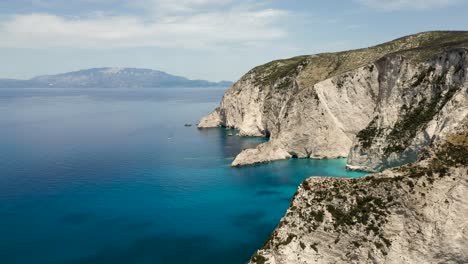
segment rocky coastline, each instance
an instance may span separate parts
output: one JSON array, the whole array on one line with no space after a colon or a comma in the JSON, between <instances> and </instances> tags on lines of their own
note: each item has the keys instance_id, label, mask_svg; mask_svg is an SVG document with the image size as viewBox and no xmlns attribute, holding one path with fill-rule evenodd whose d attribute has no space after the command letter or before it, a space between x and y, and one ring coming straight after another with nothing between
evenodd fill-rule
<instances>
[{"instance_id":1,"label":"rocky coastline","mask_svg":"<svg viewBox=\"0 0 468 264\"><path fill-rule=\"evenodd\" d=\"M291 158L325 159L347 157L347 169L375 172L368 176L357 179L328 178L314 177L305 180L299 187L285 215L263 247L252 256L249 263L270 264L295 263L468 263L468 141L468 32L436 31L411 35L369 48L341 52L302 56L272 62L256 67L247 73L226 92L219 107L199 121L198 128L225 127L238 129L241 136L269 136L269 141L251 149L247 149L238 154L231 165L240 166Z\"/></svg>"},{"instance_id":2,"label":"rocky coastline","mask_svg":"<svg viewBox=\"0 0 468 264\"><path fill-rule=\"evenodd\" d=\"M467 80L466 76L468 61L468 32L426 32L405 37L370 48L334 53L295 57L290 59L274 61L257 67L248 72L226 92L219 107L199 122L198 128L221 127L237 128L242 136L268 136L270 140L254 149L245 150L236 157L231 165L239 166L295 157L321 159L348 157L348 168L369 171L377 171L415 161L423 148L437 141L463 119L468 112Z\"/></svg>"}]
</instances>

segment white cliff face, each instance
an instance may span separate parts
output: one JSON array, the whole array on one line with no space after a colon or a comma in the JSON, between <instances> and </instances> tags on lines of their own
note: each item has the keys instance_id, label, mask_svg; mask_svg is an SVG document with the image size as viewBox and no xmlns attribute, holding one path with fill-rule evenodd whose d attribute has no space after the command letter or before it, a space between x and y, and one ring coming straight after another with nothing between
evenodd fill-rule
<instances>
[{"instance_id":1,"label":"white cliff face","mask_svg":"<svg viewBox=\"0 0 468 264\"><path fill-rule=\"evenodd\" d=\"M434 49L425 47L415 55L413 50L404 50L425 45L423 41L414 41L431 37L425 33L367 49L339 53L297 57L292 59L276 61L254 68L226 92L219 108L199 122L199 128L222 126L237 128L243 136L269 136L270 140L254 149L245 150L237 156L231 165L238 166L294 157L301 158L327 158L348 157L348 168L373 171L399 165L416 160L421 149L437 140L437 134L448 132L467 112L467 64L468 33L460 33L464 42L445 49Z\"/></svg>"},{"instance_id":2,"label":"white cliff face","mask_svg":"<svg viewBox=\"0 0 468 264\"><path fill-rule=\"evenodd\" d=\"M331 78L316 84L312 87L301 89L282 106L276 121L273 125L269 126L270 141L259 146L252 150L245 150L237 156L232 165L236 166L293 157L302 158L331 158L346 157L352 144L354 135L369 123L375 106L375 97L376 91L372 89L372 83L377 81L377 75L372 72L373 66L366 66L341 78Z\"/></svg>"},{"instance_id":3,"label":"white cliff face","mask_svg":"<svg viewBox=\"0 0 468 264\"><path fill-rule=\"evenodd\" d=\"M380 74L379 91L379 98L375 112L375 117L369 125L358 133L348 157L348 166L353 169L378 170L396 166L415 161L420 154L421 149L432 144L445 135L452 132L454 128L468 113L468 80L466 76L468 64L467 50L455 50L440 54L435 59L419 64L408 64L403 57L399 58L385 58L377 62Z\"/></svg>"},{"instance_id":4,"label":"white cliff face","mask_svg":"<svg viewBox=\"0 0 468 264\"><path fill-rule=\"evenodd\" d=\"M198 126L200 128L205 128L221 126L239 129L240 136L265 136L268 132L268 126L272 127L272 123L276 123L276 116L278 111L294 92L294 89L283 93L275 93L270 90L257 84L255 79L260 78L256 72L251 71L244 76L229 89L224 95L220 106L207 116L201 119ZM276 112L267 110L276 110Z\"/></svg>"},{"instance_id":5,"label":"white cliff face","mask_svg":"<svg viewBox=\"0 0 468 264\"><path fill-rule=\"evenodd\" d=\"M351 73L347 73L340 77L326 79L310 87L301 87L299 80L303 78L301 70L289 89L279 88L281 82L272 88L260 87L256 84L255 72L249 73L233 86L224 96L220 107L206 117L202 118L199 124L199 128L222 126L238 128L241 135L252 136L270 136L270 141L252 150L244 150L234 161L232 165L237 166L293 157L306 158L329 158L346 157L352 144L354 135L368 124L372 116L375 105L377 91L376 86L378 75L374 65L362 67Z\"/></svg>"}]
</instances>

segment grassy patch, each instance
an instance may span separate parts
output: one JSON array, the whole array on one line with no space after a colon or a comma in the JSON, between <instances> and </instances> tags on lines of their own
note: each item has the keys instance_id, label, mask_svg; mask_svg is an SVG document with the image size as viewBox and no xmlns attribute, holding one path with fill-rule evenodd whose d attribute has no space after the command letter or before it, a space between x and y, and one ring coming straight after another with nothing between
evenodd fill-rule
<instances>
[{"instance_id":1,"label":"grassy patch","mask_svg":"<svg viewBox=\"0 0 468 264\"><path fill-rule=\"evenodd\" d=\"M299 56L288 59L280 60L273 61L263 65L254 68L251 72L258 74L253 84L260 86L272 86L276 84L277 89L286 89L291 87L295 77L299 72L300 68L306 66L308 62L308 56Z\"/></svg>"}]
</instances>

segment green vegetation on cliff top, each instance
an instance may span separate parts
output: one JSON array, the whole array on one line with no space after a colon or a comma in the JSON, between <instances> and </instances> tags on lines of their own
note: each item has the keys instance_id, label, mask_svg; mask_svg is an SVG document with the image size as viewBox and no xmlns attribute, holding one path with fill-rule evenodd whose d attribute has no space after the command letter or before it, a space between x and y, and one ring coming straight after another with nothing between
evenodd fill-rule
<instances>
[{"instance_id":1,"label":"green vegetation on cliff top","mask_svg":"<svg viewBox=\"0 0 468 264\"><path fill-rule=\"evenodd\" d=\"M255 74L255 84L261 86L274 86L278 88L290 88L295 78L300 86L309 86L328 78L373 62L389 54L401 55L413 61L420 61L428 59L447 49L456 48L468 48L468 31L433 31L420 33L396 39L392 41L368 48L332 53L325 53L314 55L307 55L295 57L287 59L277 60L253 68L249 73Z\"/></svg>"}]
</instances>

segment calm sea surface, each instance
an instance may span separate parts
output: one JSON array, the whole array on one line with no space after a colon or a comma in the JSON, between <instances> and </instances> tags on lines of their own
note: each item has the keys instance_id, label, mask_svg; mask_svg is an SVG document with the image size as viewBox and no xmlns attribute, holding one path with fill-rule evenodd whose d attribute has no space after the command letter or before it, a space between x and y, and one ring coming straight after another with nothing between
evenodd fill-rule
<instances>
[{"instance_id":1,"label":"calm sea surface","mask_svg":"<svg viewBox=\"0 0 468 264\"><path fill-rule=\"evenodd\" d=\"M220 129L198 130L195 126L197 120L217 106L225 89L215 88L193 89L0 89L0 264L73 263L244 263L257 248L261 247L288 207L290 199L301 181L312 175L359 177L361 173L344 171L345 160L314 161L297 159L244 168L232 168L228 165L243 148L252 147L262 142L262 138L245 138L226 136L231 132ZM193 127L184 127L184 123L194 123Z\"/></svg>"}]
</instances>

